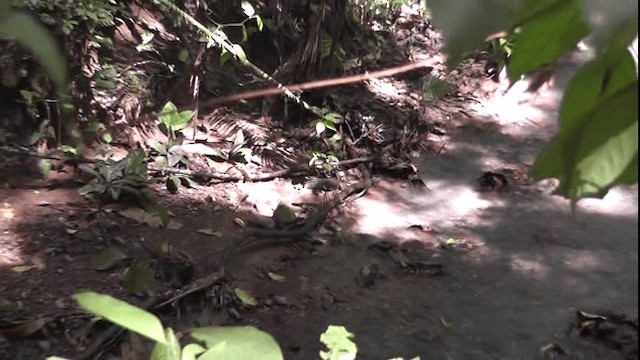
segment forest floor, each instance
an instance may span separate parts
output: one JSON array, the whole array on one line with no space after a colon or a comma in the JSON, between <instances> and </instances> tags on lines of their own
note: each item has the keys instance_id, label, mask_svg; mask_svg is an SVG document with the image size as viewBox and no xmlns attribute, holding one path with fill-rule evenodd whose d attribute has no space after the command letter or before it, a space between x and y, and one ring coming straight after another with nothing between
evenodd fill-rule
<instances>
[{"instance_id":1,"label":"forest floor","mask_svg":"<svg viewBox=\"0 0 640 360\"><path fill-rule=\"evenodd\" d=\"M481 64L467 63L458 70L457 92L421 107L421 112L439 126L438 134L419 132L421 147L408 156L422 182L399 179L372 172L372 186L360 197L351 197L335 208L320 226L294 243L270 244L233 254L226 260L225 277L205 292L155 312L171 327L181 332L196 326L252 324L274 336L288 359L316 359L322 347L318 337L330 325L343 325L354 334L360 359L382 359L419 356L423 359L510 359L539 358L600 359L637 358L638 266L638 186L613 188L603 199L582 200L573 213L568 201L554 194L554 181L534 182L526 175L537 154L554 135L561 92L583 55L578 51L560 62L552 79L535 92L526 92L526 81L508 88L483 76ZM216 271L226 244L240 229L236 220L268 219L281 201L292 204L326 202L354 179L346 172L339 189L320 195L290 179L280 178L271 181L203 184L170 195L159 183L152 186L171 213L174 225L171 229L140 224L115 205L99 209L74 189L40 187L71 175L53 173L47 180L7 176L0 197L0 358L33 359L55 354L76 359L105 327L83 328L87 318L76 307L70 295L85 289L106 293L141 305L146 299L129 295L120 280L126 266L143 259L159 264L158 255L168 242L172 256L194 266L196 279ZM349 94L364 106L382 101L400 108L421 96L411 78L396 77L368 81L364 86L350 87ZM140 358L150 345L129 334L104 343L89 357L116 358ZM116 247L130 259L99 272L92 260L101 249ZM164 290L190 282L182 269L156 269L166 274L160 287ZM444 71L444 57L415 49L414 60L433 60L434 72ZM233 294L238 287L255 297L257 305L248 305ZM495 189L481 189L477 180L486 173L494 183ZM220 115L234 119L234 111Z\"/></svg>"}]
</instances>

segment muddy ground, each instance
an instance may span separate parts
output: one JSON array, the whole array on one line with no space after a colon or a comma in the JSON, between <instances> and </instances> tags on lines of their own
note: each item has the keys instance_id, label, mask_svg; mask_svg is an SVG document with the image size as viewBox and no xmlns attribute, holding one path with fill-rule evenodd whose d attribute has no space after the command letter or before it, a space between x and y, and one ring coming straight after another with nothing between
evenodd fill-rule
<instances>
[{"instance_id":1,"label":"muddy ground","mask_svg":"<svg viewBox=\"0 0 640 360\"><path fill-rule=\"evenodd\" d=\"M582 200L574 213L565 199L553 194L553 181L534 182L526 176L538 152L553 137L561 89L585 55L577 52L563 60L554 78L537 92L528 94L525 82L509 89L488 79L470 78L460 83L458 92L424 108L425 114L438 113L439 135L423 133L423 150L409 154L423 184L373 173L373 185L363 196L341 204L312 236L284 246L267 246L231 256L225 281L216 285L217 296L237 287L250 292L258 301L258 306L244 306L231 297L227 306L212 307L210 297L201 295L157 313L179 331L202 325L252 324L274 335L288 359L316 359L321 348L319 336L330 324L343 325L355 335L359 359L378 359L419 356L423 359L520 359L541 358L604 359L637 358L637 322L613 321L619 313L634 321L638 315L638 186L612 189L604 199ZM224 183L181 190L177 195L168 194L159 184L154 188L181 227L175 230L149 227L119 215L120 206L97 210L95 204L79 196L76 189L36 187L52 181L5 177L6 185L0 191L0 313L3 320L0 353L1 358L33 359L55 354L75 358L104 330L99 327L86 334L81 327L88 318L76 309L70 295L84 288L105 292L141 305L145 299L129 295L121 286L120 276L131 260L102 272L90 269L89 259L104 247L117 246L132 259L154 258L154 250L169 242L172 254L194 265L196 278L216 270L226 241L239 230L234 218L246 219L257 214L270 216L279 203L325 202L333 193L317 194L287 178L255 183ZM598 340L579 335L577 310L606 316L612 330ZM149 345L130 336L105 343L93 358L125 358L124 348L133 348L137 358ZM398 90L398 79L369 82L369 96L412 98L412 90ZM478 179L485 171L503 175L493 189L480 189ZM285 277L276 282L268 276L269 271ZM442 58L432 58L436 69L443 66Z\"/></svg>"}]
</instances>

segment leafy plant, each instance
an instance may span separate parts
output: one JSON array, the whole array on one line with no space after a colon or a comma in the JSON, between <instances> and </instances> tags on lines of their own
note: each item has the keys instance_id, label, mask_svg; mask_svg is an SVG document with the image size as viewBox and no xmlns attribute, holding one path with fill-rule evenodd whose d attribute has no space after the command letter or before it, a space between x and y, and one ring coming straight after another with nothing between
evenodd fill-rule
<instances>
[{"instance_id":1,"label":"leafy plant","mask_svg":"<svg viewBox=\"0 0 640 360\"><path fill-rule=\"evenodd\" d=\"M324 133L328 129L333 131L333 135L330 137L329 141L335 142L341 140L341 135L338 131L336 125L342 121L342 117L339 113L332 112L327 108L323 108L313 107L313 112L321 117L316 120L312 121L312 126L314 126L316 131L316 135L319 136Z\"/></svg>"},{"instance_id":2,"label":"leafy plant","mask_svg":"<svg viewBox=\"0 0 640 360\"><path fill-rule=\"evenodd\" d=\"M325 152L314 151L311 158L309 162L309 166L319 170L329 171L332 170L335 164L340 161L335 153L331 152L323 153Z\"/></svg>"},{"instance_id":3,"label":"leafy plant","mask_svg":"<svg viewBox=\"0 0 640 360\"><path fill-rule=\"evenodd\" d=\"M435 23L443 32L449 63L455 64L493 32L504 31L514 35L514 44L507 69L510 80L514 81L546 64L555 62L559 56L572 49L584 38L591 36L595 43L596 57L579 69L566 88L559 113L559 134L538 156L531 172L536 179L555 178L560 179L559 192L570 198L573 205L581 198L589 196L603 196L612 185L638 183L638 100L637 47L633 55L629 49L632 40L637 42L638 22L638 2L630 0L614 2L583 0L530 1L520 0L505 2L484 1L470 2L453 2L441 0L429 0L429 6ZM490 15L492 22L484 21Z\"/></svg>"},{"instance_id":4,"label":"leafy plant","mask_svg":"<svg viewBox=\"0 0 640 360\"><path fill-rule=\"evenodd\" d=\"M357 352L357 345L351 340L354 336L354 334L350 333L345 327L341 326L330 325L324 333L320 337L320 341L327 347L328 351L320 351L320 358L323 360L351 360L356 358Z\"/></svg>"},{"instance_id":5,"label":"leafy plant","mask_svg":"<svg viewBox=\"0 0 640 360\"><path fill-rule=\"evenodd\" d=\"M218 157L226 161L236 161L241 159L248 162L252 154L252 149L244 146L248 143L247 142L244 137L242 130L238 130L234 139L233 145L230 150L218 149L214 149L214 156Z\"/></svg>"},{"instance_id":6,"label":"leafy plant","mask_svg":"<svg viewBox=\"0 0 640 360\"><path fill-rule=\"evenodd\" d=\"M150 355L150 359L164 360L219 359L253 359L276 360L283 359L282 351L273 337L267 333L251 326L207 327L191 330L190 336L201 343L193 342L181 347L173 329L163 326L159 319L153 314L142 309L107 295L91 292L82 292L73 296L81 308L108 321L145 337L155 342L154 346Z\"/></svg>"},{"instance_id":7,"label":"leafy plant","mask_svg":"<svg viewBox=\"0 0 640 360\"><path fill-rule=\"evenodd\" d=\"M94 169L81 163L79 167L82 171L94 178L79 190L81 195L88 196L95 194L102 200L107 201L118 201L123 195L136 199L149 195L144 190L148 181L147 177L146 154L143 150L138 149L128 153L126 157L117 161L110 158L104 161L100 160L96 161Z\"/></svg>"},{"instance_id":8,"label":"leafy plant","mask_svg":"<svg viewBox=\"0 0 640 360\"><path fill-rule=\"evenodd\" d=\"M190 110L187 110L179 112L177 108L173 103L169 101L165 105L161 111L158 119L160 124L164 126L168 132L170 139L176 139L176 132L185 128L192 119L194 115L194 111Z\"/></svg>"},{"instance_id":9,"label":"leafy plant","mask_svg":"<svg viewBox=\"0 0 640 360\"><path fill-rule=\"evenodd\" d=\"M123 5L114 0L87 0L80 3L66 0L55 0L51 1L43 0L19 0L15 2L20 6L23 6L41 13L45 23L52 24L56 24L60 26L65 35L69 35L75 28L81 24L88 25L90 29L115 25L114 16Z\"/></svg>"},{"instance_id":10,"label":"leafy plant","mask_svg":"<svg viewBox=\"0 0 640 360\"><path fill-rule=\"evenodd\" d=\"M489 52L495 65L495 75L497 76L503 69L507 67L509 59L513 52L514 41L515 35L509 35L491 39L489 42Z\"/></svg>"}]
</instances>

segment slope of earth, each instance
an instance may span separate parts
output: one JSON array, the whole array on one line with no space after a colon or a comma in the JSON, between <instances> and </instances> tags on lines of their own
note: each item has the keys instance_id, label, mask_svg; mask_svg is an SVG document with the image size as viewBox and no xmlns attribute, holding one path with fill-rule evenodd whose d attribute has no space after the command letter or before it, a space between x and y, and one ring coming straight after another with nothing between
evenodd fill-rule
<instances>
[{"instance_id":1,"label":"slope of earth","mask_svg":"<svg viewBox=\"0 0 640 360\"><path fill-rule=\"evenodd\" d=\"M251 324L274 335L288 359L316 359L322 347L318 338L328 325L343 325L355 335L359 359L375 359L420 356L424 359L621 358L621 352L637 359L637 327L610 314L623 314L632 320L638 317L638 187L615 188L603 199L582 200L573 214L567 201L553 194L553 181L534 182L525 176L539 150L553 137L561 90L585 54L577 52L561 60L552 81L533 94L525 92L526 82L507 89L477 74L476 64L466 65L457 74L458 91L438 101L420 103L422 115L440 128L434 132L413 130L423 143L406 158L418 173L408 182L373 173L373 185L364 195L340 205L318 231L286 245L267 243L262 247L234 254L226 260L226 277L198 295L156 311L168 325L183 332L195 326ZM0 189L0 311L3 321L0 328L0 358L37 359L53 353L80 359L93 344L100 345L89 358L141 358L150 345L130 334L111 348L104 328L82 326L89 318L77 311L69 295L84 289L106 292L140 305L146 298L129 295L119 283L126 265L150 258L152 263L168 243L173 255L194 264L196 276L201 278L217 270L224 247L240 230L234 219L267 221L280 202L297 203L327 202L338 190L320 194L285 179L254 183L220 184L183 189L174 197L156 187L178 226L167 229L141 225L121 215L119 206L98 210L71 189L28 188L40 184L12 178L12 186ZM369 81L352 96L363 108L373 103L372 98L400 105L416 103L418 83L394 78ZM585 321L576 317L578 310L608 319L608 332L597 341L585 337ZM89 262L100 249L119 247L129 261L97 270ZM447 74L440 55L414 48L413 60L431 60L435 74ZM179 274L164 282L178 288L193 279ZM256 305L233 294L241 288L256 298ZM339 182L354 181L348 172ZM438 41L427 37L417 42Z\"/></svg>"}]
</instances>

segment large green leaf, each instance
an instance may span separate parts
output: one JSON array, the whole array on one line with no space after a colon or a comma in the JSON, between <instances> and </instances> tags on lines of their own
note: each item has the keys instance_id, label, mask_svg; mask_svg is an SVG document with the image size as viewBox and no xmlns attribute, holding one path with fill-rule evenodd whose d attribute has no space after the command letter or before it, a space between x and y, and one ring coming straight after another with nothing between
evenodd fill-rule
<instances>
[{"instance_id":1,"label":"large green leaf","mask_svg":"<svg viewBox=\"0 0 640 360\"><path fill-rule=\"evenodd\" d=\"M540 154L532 170L534 177L556 177L560 179L560 192L570 197L574 202L581 197L604 194L605 190L616 182L629 183L637 183L638 123L638 81L635 81L611 96L601 101L595 109L575 122L579 124L573 131L562 134Z\"/></svg>"},{"instance_id":2,"label":"large green leaf","mask_svg":"<svg viewBox=\"0 0 640 360\"><path fill-rule=\"evenodd\" d=\"M39 23L32 17L25 13L10 10L6 12L4 8L9 9L9 5L10 1L5 1L1 9L3 14L0 18L0 38L8 38L14 40L19 44L34 54L36 58L40 61L55 84L58 92L61 95L66 93L67 71L67 64L64 57L57 47L55 38Z\"/></svg>"},{"instance_id":3,"label":"large green leaf","mask_svg":"<svg viewBox=\"0 0 640 360\"><path fill-rule=\"evenodd\" d=\"M160 343L166 343L166 340L162 324L156 316L144 310L108 295L100 294L93 292L82 292L72 296L83 309L95 315L102 317L115 324Z\"/></svg>"},{"instance_id":4,"label":"large green leaf","mask_svg":"<svg viewBox=\"0 0 640 360\"><path fill-rule=\"evenodd\" d=\"M181 360L181 348L179 343L172 329L166 327L165 332L166 343L157 342L153 348L150 356L150 360Z\"/></svg>"},{"instance_id":5,"label":"large green leaf","mask_svg":"<svg viewBox=\"0 0 640 360\"><path fill-rule=\"evenodd\" d=\"M562 2L567 0L529 0L524 8L519 11L514 17L511 23L510 28L512 29L517 27L540 15L542 13L557 5Z\"/></svg>"},{"instance_id":6,"label":"large green leaf","mask_svg":"<svg viewBox=\"0 0 640 360\"><path fill-rule=\"evenodd\" d=\"M618 50L616 57L612 54L600 57L583 65L569 83L565 92L559 113L560 131L561 136L571 135L581 124L579 119L586 119L585 115L593 111L601 100L619 91L635 80L636 76L634 61L632 56L626 49Z\"/></svg>"},{"instance_id":7,"label":"large green leaf","mask_svg":"<svg viewBox=\"0 0 640 360\"><path fill-rule=\"evenodd\" d=\"M207 327L195 329L191 334L192 337L205 343L208 350L197 359L201 360L214 359L257 360L279 360L283 359L283 355L279 346L273 337L267 333L251 326L231 326L227 327Z\"/></svg>"},{"instance_id":8,"label":"large green leaf","mask_svg":"<svg viewBox=\"0 0 640 360\"><path fill-rule=\"evenodd\" d=\"M632 160L637 156L638 148L638 81L634 83L609 98L596 109L580 133L575 135L579 137L575 149L575 164L569 163L567 169L568 176L566 184L569 188L565 189L572 200L588 195L601 193L625 172Z\"/></svg>"},{"instance_id":9,"label":"large green leaf","mask_svg":"<svg viewBox=\"0 0 640 360\"><path fill-rule=\"evenodd\" d=\"M587 24L583 19L578 0L559 2L543 11L523 25L517 36L508 68L509 78L514 81L519 79L521 75L528 73L545 64L552 62L567 50L575 46L588 32Z\"/></svg>"},{"instance_id":10,"label":"large green leaf","mask_svg":"<svg viewBox=\"0 0 640 360\"><path fill-rule=\"evenodd\" d=\"M453 1L441 0L428 0L428 6L433 16L433 21L437 28L442 31L449 64L457 64L467 52L477 49L488 35L502 30L506 30L515 15L522 10L528 1L524 0L503 1L498 0Z\"/></svg>"}]
</instances>

